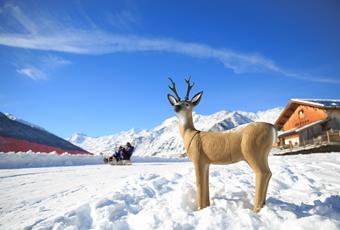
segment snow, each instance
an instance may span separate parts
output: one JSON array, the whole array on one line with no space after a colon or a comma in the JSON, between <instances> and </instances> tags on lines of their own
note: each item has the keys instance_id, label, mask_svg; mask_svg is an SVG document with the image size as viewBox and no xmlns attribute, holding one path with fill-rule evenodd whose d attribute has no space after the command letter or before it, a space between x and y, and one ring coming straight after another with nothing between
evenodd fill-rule
<instances>
[{"instance_id":1,"label":"snow","mask_svg":"<svg viewBox=\"0 0 340 230\"><path fill-rule=\"evenodd\" d=\"M135 163L129 166L91 165L62 167L7 169L0 170L0 229L340 229L340 153L318 154L287 156L270 156L269 162L273 175L269 185L266 205L258 215L252 212L254 189L254 175L246 163L242 162L230 165L212 166L210 173L210 186L211 206L200 211L196 211L195 198L196 189L192 162L171 162Z\"/></svg>"},{"instance_id":2,"label":"snow","mask_svg":"<svg viewBox=\"0 0 340 230\"><path fill-rule=\"evenodd\" d=\"M305 103L318 106L325 107L339 107L340 105L340 100L336 99L291 99L291 101L301 103Z\"/></svg>"},{"instance_id":3,"label":"snow","mask_svg":"<svg viewBox=\"0 0 340 230\"><path fill-rule=\"evenodd\" d=\"M70 142L74 144L80 144L86 140L86 138L87 138L89 137L85 134L79 133L75 133L77 134L72 135L69 139Z\"/></svg>"},{"instance_id":4,"label":"snow","mask_svg":"<svg viewBox=\"0 0 340 230\"><path fill-rule=\"evenodd\" d=\"M46 167L69 166L94 165L103 164L103 156L96 155L72 154L65 153L60 155L55 152L45 153L35 152L30 151L26 152L9 152L5 153L0 151L0 169L6 169L29 168ZM157 157L144 157L132 156L131 160L134 162L172 162L185 162L189 161L188 158L172 158L168 159Z\"/></svg>"}]
</instances>

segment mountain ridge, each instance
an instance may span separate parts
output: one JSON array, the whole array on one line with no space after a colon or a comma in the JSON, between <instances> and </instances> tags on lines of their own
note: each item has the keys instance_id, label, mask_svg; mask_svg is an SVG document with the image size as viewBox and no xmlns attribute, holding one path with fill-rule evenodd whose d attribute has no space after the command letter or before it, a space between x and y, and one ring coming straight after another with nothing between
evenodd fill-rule
<instances>
[{"instance_id":1,"label":"mountain ridge","mask_svg":"<svg viewBox=\"0 0 340 230\"><path fill-rule=\"evenodd\" d=\"M84 134L73 134L68 140L72 143L81 147L93 153L106 155L111 154L119 145L123 145L127 142L131 142L136 148L134 155L144 157L149 156L153 156L169 158L176 158L184 156L185 152L179 133L177 117L173 116L164 120L161 124L153 128L139 131L132 129L114 134L98 137L91 137ZM193 117L194 123L197 129L205 131L226 131L254 121L262 121L272 123L274 123L276 119L282 110L281 106L263 111L254 112L232 111L223 110L209 115L204 115L193 113Z\"/></svg>"}]
</instances>

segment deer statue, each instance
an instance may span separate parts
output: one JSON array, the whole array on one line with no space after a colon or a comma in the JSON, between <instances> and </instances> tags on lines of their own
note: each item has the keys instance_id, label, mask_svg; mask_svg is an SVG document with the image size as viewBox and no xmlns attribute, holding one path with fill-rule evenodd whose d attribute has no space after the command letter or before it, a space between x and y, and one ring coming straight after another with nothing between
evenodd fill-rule
<instances>
[{"instance_id":1,"label":"deer statue","mask_svg":"<svg viewBox=\"0 0 340 230\"><path fill-rule=\"evenodd\" d=\"M197 130L194 125L192 111L194 107L198 105L204 92L202 91L194 95L190 101L189 96L190 92L195 83L190 84L190 78L186 80L187 88L186 96L182 101L178 94L174 81L170 78L169 79L173 85L168 87L176 96L167 95L169 101L177 114L179 122L179 129L187 155L194 164L196 178L197 194L197 206L198 210L202 209L210 205L209 190L209 168L210 164L231 164L242 160L246 161L254 172L256 177L256 184L253 211L258 213L265 203L268 184L272 174L268 165L268 155L277 136L277 132L272 124L261 122L254 122L230 132L207 132Z\"/></svg>"}]
</instances>

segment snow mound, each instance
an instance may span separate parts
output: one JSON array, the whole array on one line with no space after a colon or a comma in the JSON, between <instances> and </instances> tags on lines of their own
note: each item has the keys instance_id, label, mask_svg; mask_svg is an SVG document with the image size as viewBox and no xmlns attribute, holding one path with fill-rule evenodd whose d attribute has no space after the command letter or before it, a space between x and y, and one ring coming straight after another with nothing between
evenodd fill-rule
<instances>
[{"instance_id":1,"label":"snow mound","mask_svg":"<svg viewBox=\"0 0 340 230\"><path fill-rule=\"evenodd\" d=\"M46 153L40 152L35 152L30 151L26 152L0 152L0 169L11 169L26 168L49 167L72 166L88 165L92 165L103 164L103 156L95 155L74 154L70 154L66 153L60 155L55 152ZM157 162L161 163L178 162L187 162L190 160L187 158L171 158L151 157L147 156L143 157L135 156L133 155L131 159L133 163L153 163Z\"/></svg>"},{"instance_id":2,"label":"snow mound","mask_svg":"<svg viewBox=\"0 0 340 230\"><path fill-rule=\"evenodd\" d=\"M175 173L142 173L127 181L120 187L113 188L111 195L100 198L95 201L82 204L76 208L56 217L44 220L31 227L35 229L329 229L340 229L340 187L338 180L340 173L340 154L320 154L305 156L279 157L271 157L270 161L273 174L269 187L266 204L259 214L252 213L252 209L254 185L254 174L244 162L227 166L212 166L210 176L210 186L211 206L200 211L196 211L195 198L196 189L194 178L194 171L191 166L186 170Z\"/></svg>"},{"instance_id":3,"label":"snow mound","mask_svg":"<svg viewBox=\"0 0 340 230\"><path fill-rule=\"evenodd\" d=\"M10 152L6 153L0 152L0 169L24 168L43 167L68 166L90 165L97 164L102 164L104 159L100 156L98 156L79 154L71 154L65 153L60 155L55 152L48 153L44 153L34 152L29 151L27 152Z\"/></svg>"}]
</instances>

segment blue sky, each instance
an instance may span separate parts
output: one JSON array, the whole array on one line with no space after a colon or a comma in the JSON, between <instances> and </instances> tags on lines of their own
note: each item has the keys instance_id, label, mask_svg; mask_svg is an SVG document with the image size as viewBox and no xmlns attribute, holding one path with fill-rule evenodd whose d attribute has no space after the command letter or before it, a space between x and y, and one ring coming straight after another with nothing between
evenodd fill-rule
<instances>
[{"instance_id":1,"label":"blue sky","mask_svg":"<svg viewBox=\"0 0 340 230\"><path fill-rule=\"evenodd\" d=\"M175 80L182 95L185 90L184 78L190 75L195 83L192 94L203 89L204 97L195 112L209 114L222 110L258 111L285 105L290 98L340 98L340 1L150 1L29 1L0 1L0 111L6 112L40 125L62 137L67 137L78 131L93 136L107 135L132 128L141 129L152 128L174 114L166 98L170 76Z\"/></svg>"}]
</instances>

